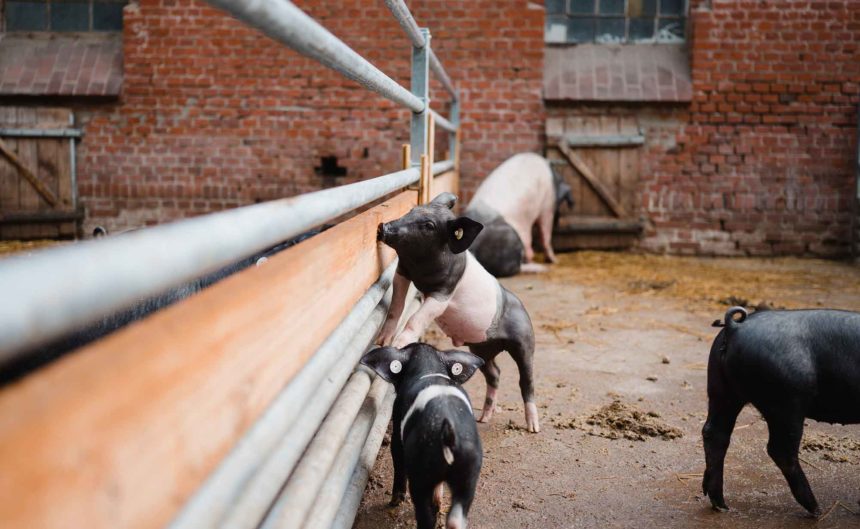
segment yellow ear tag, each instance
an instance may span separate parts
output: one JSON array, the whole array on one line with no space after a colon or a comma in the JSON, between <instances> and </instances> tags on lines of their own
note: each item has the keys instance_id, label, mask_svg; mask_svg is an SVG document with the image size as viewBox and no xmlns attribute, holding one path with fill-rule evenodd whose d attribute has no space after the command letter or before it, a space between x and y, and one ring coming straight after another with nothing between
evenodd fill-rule
<instances>
[{"instance_id":1,"label":"yellow ear tag","mask_svg":"<svg viewBox=\"0 0 860 529\"><path fill-rule=\"evenodd\" d=\"M456 239L458 240L462 239L463 235L463 229L461 228L457 228L454 233Z\"/></svg>"}]
</instances>

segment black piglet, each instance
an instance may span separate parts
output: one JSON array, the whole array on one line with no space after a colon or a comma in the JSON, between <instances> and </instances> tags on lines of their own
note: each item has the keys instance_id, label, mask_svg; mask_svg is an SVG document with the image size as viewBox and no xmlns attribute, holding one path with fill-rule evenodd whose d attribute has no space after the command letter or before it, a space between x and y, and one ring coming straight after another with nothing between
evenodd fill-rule
<instances>
[{"instance_id":1,"label":"black piglet","mask_svg":"<svg viewBox=\"0 0 860 529\"><path fill-rule=\"evenodd\" d=\"M483 364L483 360L474 354L458 350L440 351L425 343L413 343L402 349L383 347L372 350L363 357L361 363L371 368L382 377L395 385L396 397L393 413L393 428L391 448L394 468L394 480L391 504L398 505L405 497L407 481L414 506L418 529L433 529L442 497L442 484L446 482L452 494L452 504L447 519L447 529L463 529L473 500L482 462L483 453L469 397L461 386Z\"/></svg>"}]
</instances>

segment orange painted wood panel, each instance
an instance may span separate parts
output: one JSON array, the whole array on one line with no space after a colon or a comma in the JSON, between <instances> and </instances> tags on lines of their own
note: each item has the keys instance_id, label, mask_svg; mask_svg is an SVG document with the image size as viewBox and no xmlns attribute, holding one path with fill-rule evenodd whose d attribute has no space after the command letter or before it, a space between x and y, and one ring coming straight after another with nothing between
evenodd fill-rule
<instances>
[{"instance_id":1,"label":"orange painted wood panel","mask_svg":"<svg viewBox=\"0 0 860 529\"><path fill-rule=\"evenodd\" d=\"M206 290L60 360L0 392L0 527L53 528L159 528L165 525L346 314L393 257L393 252L381 247L375 240L377 224L401 216L416 203L416 192L407 191L272 258L262 266L243 271Z\"/></svg>"}]
</instances>

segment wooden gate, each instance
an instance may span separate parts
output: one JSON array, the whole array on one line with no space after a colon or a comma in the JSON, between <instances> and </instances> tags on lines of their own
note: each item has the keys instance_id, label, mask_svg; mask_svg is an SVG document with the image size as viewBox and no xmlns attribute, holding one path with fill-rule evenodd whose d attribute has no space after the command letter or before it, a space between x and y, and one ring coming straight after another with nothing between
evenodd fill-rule
<instances>
[{"instance_id":1,"label":"wooden gate","mask_svg":"<svg viewBox=\"0 0 860 529\"><path fill-rule=\"evenodd\" d=\"M76 235L78 222L82 219L82 212L77 207L75 173L75 139L80 136L80 131L72 128L74 115L68 108L0 107L0 239L22 239L72 237Z\"/></svg>"},{"instance_id":2,"label":"wooden gate","mask_svg":"<svg viewBox=\"0 0 860 529\"><path fill-rule=\"evenodd\" d=\"M553 244L558 249L607 248L623 248L632 245L643 228L637 216L637 194L640 148L645 142L634 116L575 116L565 118L555 117L547 119L547 157L571 187L575 206L561 217L555 231Z\"/></svg>"}]
</instances>

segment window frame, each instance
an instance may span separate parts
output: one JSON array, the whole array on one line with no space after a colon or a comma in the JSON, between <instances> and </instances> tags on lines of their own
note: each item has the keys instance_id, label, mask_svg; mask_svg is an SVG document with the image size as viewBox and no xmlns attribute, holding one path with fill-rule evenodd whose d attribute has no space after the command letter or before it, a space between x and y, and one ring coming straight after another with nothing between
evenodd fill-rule
<instances>
[{"instance_id":1,"label":"window frame","mask_svg":"<svg viewBox=\"0 0 860 529\"><path fill-rule=\"evenodd\" d=\"M587 44L622 44L626 45L647 44L685 44L689 39L689 29L690 0L683 0L682 15L661 14L662 0L655 0L655 11L653 17L653 31L650 38L633 40L630 35L631 21L638 18L652 18L652 17L638 17L630 15L630 0L623 0L624 4L623 13L600 13L601 0L593 0L594 6L592 13L573 12L571 8L573 0L562 0L563 6L563 13L550 13L547 9L545 21L544 44L549 45L565 46ZM607 41L598 39L597 24L602 20L624 20L624 37L618 40ZM594 36L588 40L571 40L567 34L569 21L577 19L590 20L595 24ZM660 39L660 24L665 21L683 21L684 25L682 38ZM562 18L565 22L565 40L548 40L550 18ZM546 0L544 4L546 9Z\"/></svg>"},{"instance_id":2,"label":"window frame","mask_svg":"<svg viewBox=\"0 0 860 529\"><path fill-rule=\"evenodd\" d=\"M121 4L124 8L129 2L129 0L81 0L70 2L59 0L26 0L35 3L41 3L46 5L45 18L45 29L9 29L7 24L8 20L7 14L8 6L8 1L3 1L0 5L0 33L5 34L29 34L33 33L54 34L104 34L121 33L123 30L124 21L121 13L121 26L117 29L94 29L95 18L94 7L96 2L108 4ZM88 21L87 29L73 30L57 30L52 28L51 10L52 4L71 4L70 3L87 4Z\"/></svg>"}]
</instances>

